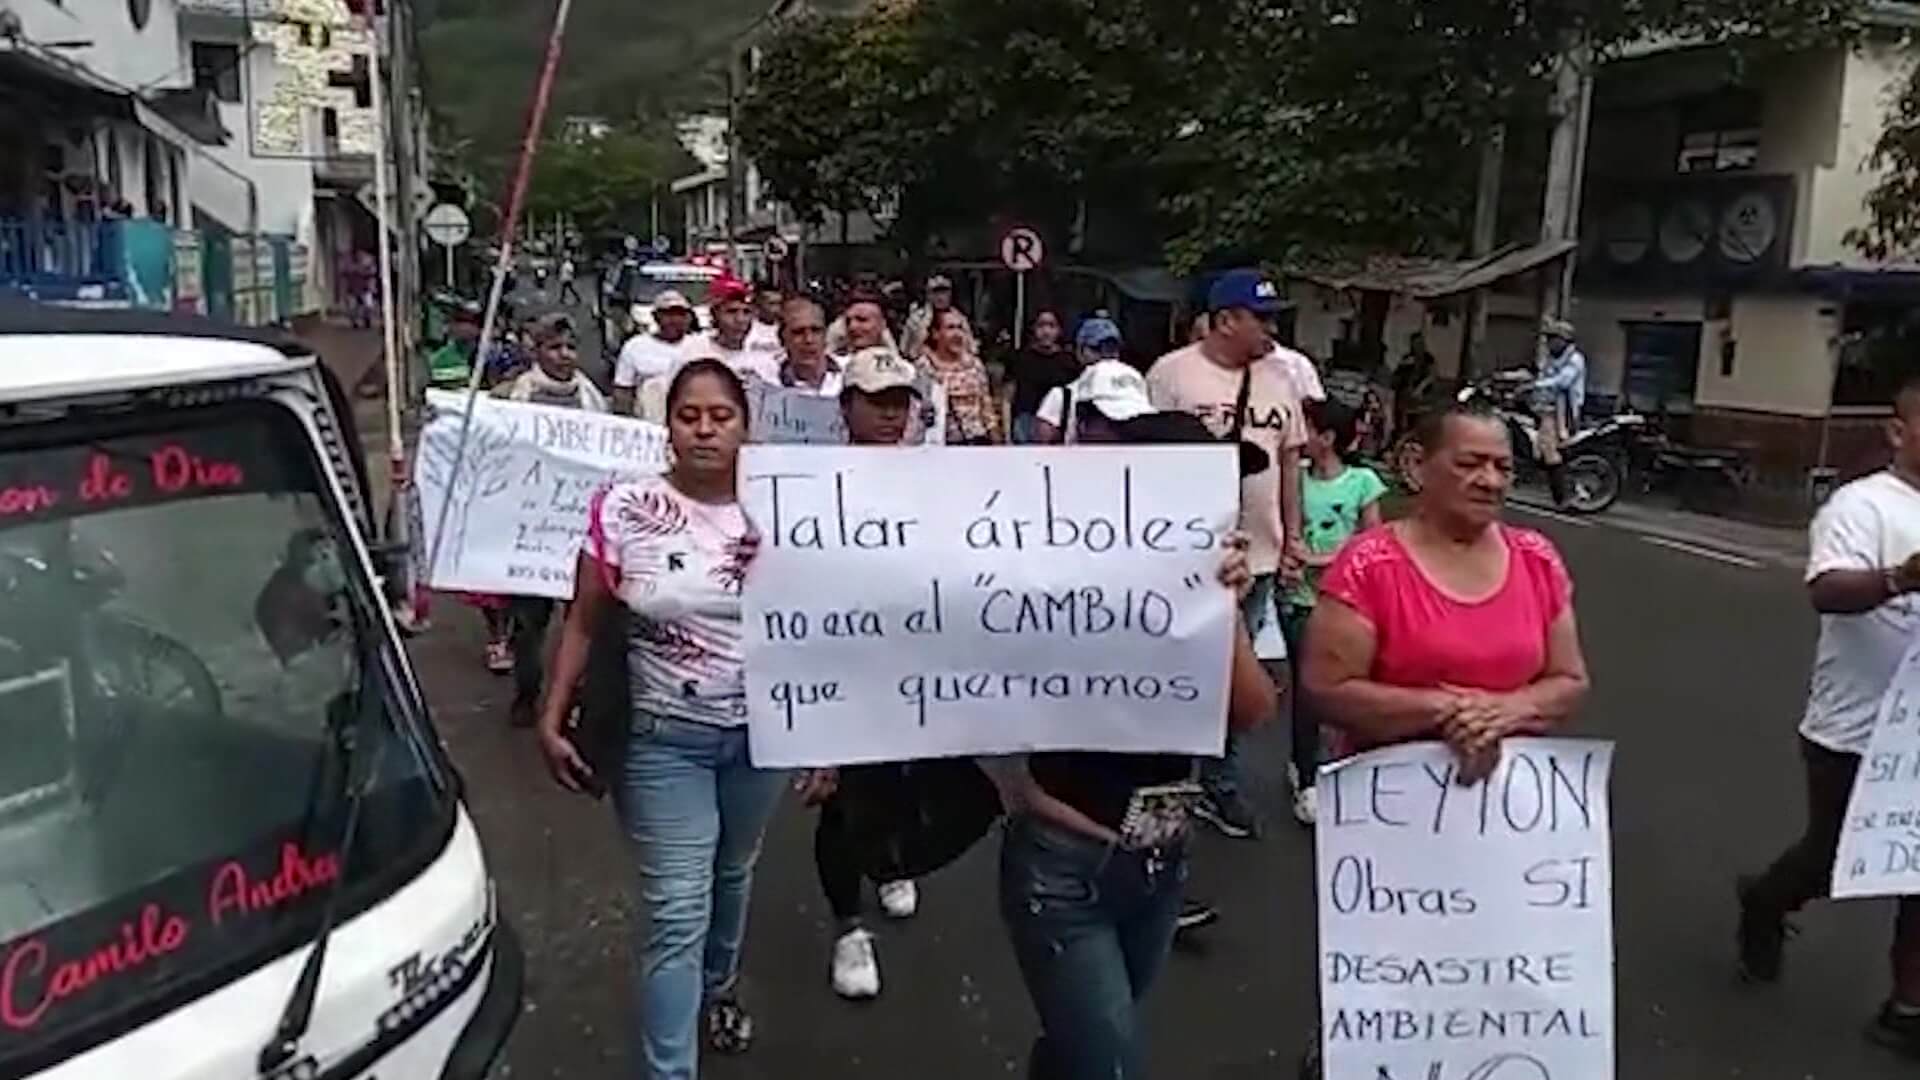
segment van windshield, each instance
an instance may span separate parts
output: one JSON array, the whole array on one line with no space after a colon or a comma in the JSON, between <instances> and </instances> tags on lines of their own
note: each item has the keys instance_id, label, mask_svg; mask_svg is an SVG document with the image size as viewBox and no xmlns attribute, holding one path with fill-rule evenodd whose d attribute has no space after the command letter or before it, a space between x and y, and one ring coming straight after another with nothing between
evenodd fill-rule
<instances>
[{"instance_id":1,"label":"van windshield","mask_svg":"<svg viewBox=\"0 0 1920 1080\"><path fill-rule=\"evenodd\" d=\"M161 420L48 424L58 433L0 438L0 837L0 1074L57 1038L67 1049L236 977L302 943L313 933L325 893L347 864L346 915L386 891L384 878L420 858L449 802L428 749L399 726L368 600L372 594L344 539L304 429L283 407L257 403L169 411ZM379 761L351 859L342 860L341 738L351 728L359 759Z\"/></svg>"}]
</instances>

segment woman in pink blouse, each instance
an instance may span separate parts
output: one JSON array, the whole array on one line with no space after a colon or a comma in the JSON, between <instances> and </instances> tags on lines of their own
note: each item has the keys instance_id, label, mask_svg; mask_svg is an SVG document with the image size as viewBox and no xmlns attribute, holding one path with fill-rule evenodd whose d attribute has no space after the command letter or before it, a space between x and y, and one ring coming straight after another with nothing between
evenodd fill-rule
<instances>
[{"instance_id":1,"label":"woman in pink blouse","mask_svg":"<svg viewBox=\"0 0 1920 1080\"><path fill-rule=\"evenodd\" d=\"M1501 507L1512 480L1513 461L1506 428L1497 415L1458 405L1424 418L1415 436L1421 449L1415 510L1411 516L1362 533L1348 542L1325 573L1309 632L1301 682L1331 723L1358 749L1420 739L1444 739L1462 761L1462 781L1471 782L1490 774L1505 736L1548 733L1574 713L1590 686L1573 607L1571 582L1555 547L1541 534L1501 524Z\"/></svg>"}]
</instances>

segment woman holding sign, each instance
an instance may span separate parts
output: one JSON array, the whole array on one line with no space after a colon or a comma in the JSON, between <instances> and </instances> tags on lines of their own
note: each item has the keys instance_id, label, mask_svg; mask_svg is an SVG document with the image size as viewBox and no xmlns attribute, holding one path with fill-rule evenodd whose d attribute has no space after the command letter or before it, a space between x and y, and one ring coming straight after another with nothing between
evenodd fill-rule
<instances>
[{"instance_id":1,"label":"woman holding sign","mask_svg":"<svg viewBox=\"0 0 1920 1080\"><path fill-rule=\"evenodd\" d=\"M1146 1072L1139 1006L1169 954L1185 889L1192 811L1202 795L1193 758L1173 755L1077 752L1040 754L986 763L1009 815L1000 862L999 905L1027 988L1043 1027L1029 1057L1031 1080L1139 1080ZM1187 413L1133 413L1118 421L1093 401L1076 406L1078 437L1088 443L1216 443L1201 421ZM1228 727L1239 732L1261 724L1278 712L1277 694L1243 625L1235 628L1228 698ZM1243 536L1230 539L1219 579L1243 599L1251 584Z\"/></svg>"},{"instance_id":2,"label":"woman holding sign","mask_svg":"<svg viewBox=\"0 0 1920 1080\"><path fill-rule=\"evenodd\" d=\"M1513 458L1505 426L1497 416L1472 406L1457 404L1423 418L1417 430L1419 491L1412 516L1362 532L1344 546L1324 573L1306 639L1302 685L1329 722L1360 749L1431 737L1446 740L1459 758L1458 780L1470 783L1486 777L1498 760L1500 741L1507 736L1549 733L1571 715L1588 692L1588 677L1573 608L1571 580L1552 541L1537 533L1503 525L1499 513L1513 477Z\"/></svg>"},{"instance_id":3,"label":"woman holding sign","mask_svg":"<svg viewBox=\"0 0 1920 1080\"><path fill-rule=\"evenodd\" d=\"M646 928L636 950L637 1074L655 1080L689 1080L696 1075L701 1016L711 1048L731 1053L747 1049L754 1025L734 993L755 863L765 827L779 799L783 774L755 769L749 757L740 623L742 584L758 540L736 499L737 458L748 427L747 399L740 378L718 359L686 363L671 379L666 398L672 464L664 475L615 485L593 500L587 543L578 560L575 590L539 723L540 748L556 781L574 792L609 790L636 853ZM587 683L581 731L569 732L567 723L583 675Z\"/></svg>"}]
</instances>

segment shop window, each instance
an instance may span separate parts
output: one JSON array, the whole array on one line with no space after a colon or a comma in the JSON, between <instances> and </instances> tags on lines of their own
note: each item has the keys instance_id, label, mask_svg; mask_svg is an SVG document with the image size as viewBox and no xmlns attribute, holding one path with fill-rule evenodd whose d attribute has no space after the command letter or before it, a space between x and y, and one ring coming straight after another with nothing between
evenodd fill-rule
<instances>
[{"instance_id":1,"label":"shop window","mask_svg":"<svg viewBox=\"0 0 1920 1080\"><path fill-rule=\"evenodd\" d=\"M1887 406L1901 381L1920 372L1920 309L1908 304L1883 302L1869 303L1854 302L1846 305L1832 400L1834 406Z\"/></svg>"},{"instance_id":2,"label":"shop window","mask_svg":"<svg viewBox=\"0 0 1920 1080\"><path fill-rule=\"evenodd\" d=\"M208 42L192 42L191 47L191 64L194 87L209 92L219 101L230 103L241 102L240 57L239 48L235 44Z\"/></svg>"}]
</instances>

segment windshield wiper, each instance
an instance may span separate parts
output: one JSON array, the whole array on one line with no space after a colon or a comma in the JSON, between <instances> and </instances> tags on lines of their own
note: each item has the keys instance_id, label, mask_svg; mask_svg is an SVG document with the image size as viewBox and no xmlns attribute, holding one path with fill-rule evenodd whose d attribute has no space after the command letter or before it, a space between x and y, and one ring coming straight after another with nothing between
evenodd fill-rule
<instances>
[{"instance_id":1,"label":"windshield wiper","mask_svg":"<svg viewBox=\"0 0 1920 1080\"><path fill-rule=\"evenodd\" d=\"M321 918L308 954L281 1013L273 1036L259 1052L257 1064L260 1077L274 1076L299 1054L301 1043L310 1025L330 938L338 920L340 899L350 875L351 861L363 805L377 778L387 739L375 737L374 751L358 784L354 780L367 712L367 705L375 696L368 691L379 661L359 618L355 617L356 677L354 690L337 696L327 706L327 725L337 765L332 775L334 781L323 797L327 803L345 799L346 813L338 847L338 873L327 886Z\"/></svg>"}]
</instances>

